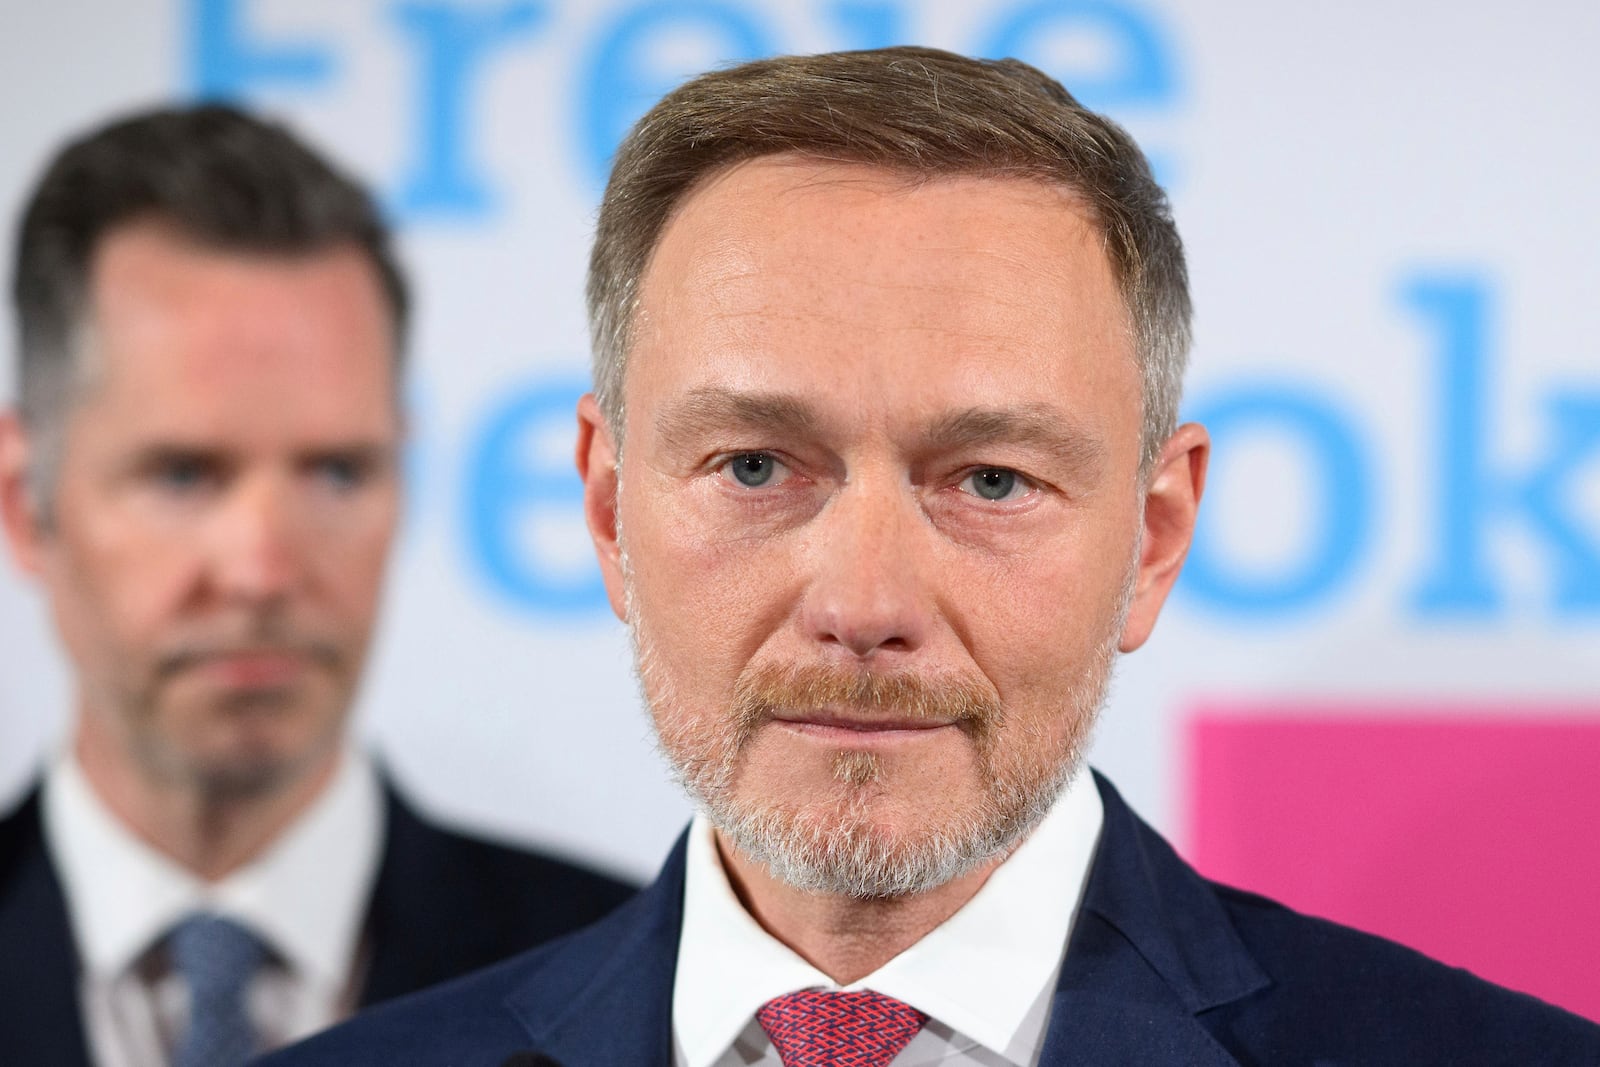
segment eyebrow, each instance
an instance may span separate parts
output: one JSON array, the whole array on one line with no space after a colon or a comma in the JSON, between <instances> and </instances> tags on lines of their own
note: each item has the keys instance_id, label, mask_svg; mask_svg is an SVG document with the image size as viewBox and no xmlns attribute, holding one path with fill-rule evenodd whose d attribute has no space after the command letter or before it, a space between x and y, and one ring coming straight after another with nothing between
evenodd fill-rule
<instances>
[{"instance_id":1,"label":"eyebrow","mask_svg":"<svg viewBox=\"0 0 1600 1067\"><path fill-rule=\"evenodd\" d=\"M179 459L228 464L236 463L239 454L236 449L206 441L191 441L178 438L160 438L141 444L129 450L122 456L119 466L132 471ZM319 461L329 458L349 459L362 463L376 466L391 462L398 450L396 446L365 438L346 441L332 441L322 444L311 444L292 452L293 462Z\"/></svg>"},{"instance_id":2,"label":"eyebrow","mask_svg":"<svg viewBox=\"0 0 1600 1067\"><path fill-rule=\"evenodd\" d=\"M1044 405L1023 405L1010 408L969 408L947 414L935 421L925 434L925 445L935 451L953 451L982 446L1019 445L1043 449L1070 471L1089 473L1105 462L1106 446L1099 436L1074 423L1059 411Z\"/></svg>"},{"instance_id":3,"label":"eyebrow","mask_svg":"<svg viewBox=\"0 0 1600 1067\"><path fill-rule=\"evenodd\" d=\"M1070 473L1089 474L1105 462L1106 446L1102 439L1047 405L1026 404L1007 408L974 407L950 412L937 418L922 435L922 447L931 452L949 452L988 446L1015 445L1044 450ZM691 444L709 431L733 428L756 428L793 438L816 435L823 421L815 409L800 397L778 392L748 392L717 386L698 387L657 415L655 428L669 448Z\"/></svg>"},{"instance_id":4,"label":"eyebrow","mask_svg":"<svg viewBox=\"0 0 1600 1067\"><path fill-rule=\"evenodd\" d=\"M669 447L693 441L710 430L734 427L758 428L782 433L786 436L814 435L821 421L813 407L797 397L785 393L740 391L722 387L708 386L694 389L658 414L655 423L657 432Z\"/></svg>"}]
</instances>

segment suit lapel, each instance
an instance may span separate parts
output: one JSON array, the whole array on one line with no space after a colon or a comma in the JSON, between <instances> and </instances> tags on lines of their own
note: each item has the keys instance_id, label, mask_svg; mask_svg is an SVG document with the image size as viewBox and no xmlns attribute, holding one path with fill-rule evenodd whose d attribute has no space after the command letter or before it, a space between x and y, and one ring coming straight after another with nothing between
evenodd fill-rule
<instances>
[{"instance_id":1,"label":"suit lapel","mask_svg":"<svg viewBox=\"0 0 1600 1067\"><path fill-rule=\"evenodd\" d=\"M1255 993L1270 984L1238 936L1210 887L1128 808L1108 782L1096 775L1105 808L1105 821L1085 897L1066 953L1041 1061L1045 1065L1120 1063L1181 1064L1190 1067L1226 1067L1237 1062L1203 1024L1203 1012Z\"/></svg>"},{"instance_id":2,"label":"suit lapel","mask_svg":"<svg viewBox=\"0 0 1600 1067\"><path fill-rule=\"evenodd\" d=\"M1219 1044L1153 968L1117 931L1095 915L1081 915L1055 995L1040 1067L1078 1067L1103 1064L1181 1065L1185 1067L1235 1067L1237 1061Z\"/></svg>"},{"instance_id":3,"label":"suit lapel","mask_svg":"<svg viewBox=\"0 0 1600 1067\"><path fill-rule=\"evenodd\" d=\"M623 1064L633 1067L670 1067L672 994L682 916L686 835L680 837L655 882L606 920L560 942L506 1000L506 1006L529 1034L532 1048L553 1058L564 1067ZM549 1005L565 1005L557 1013L550 1013Z\"/></svg>"},{"instance_id":4,"label":"suit lapel","mask_svg":"<svg viewBox=\"0 0 1600 1067\"><path fill-rule=\"evenodd\" d=\"M1271 984L1239 938L1212 889L1127 807L1112 787L1097 775L1106 821L1057 987L1040 1063L1046 1067L1133 1063L1190 1067L1237 1067L1237 1062L1204 1024L1205 1012L1258 992ZM622 1063L644 1067L669 1067L671 1060L671 997L682 915L685 842L681 837L655 883L607 920L556 946L505 1002L537 1049L567 1067ZM550 1005L566 1005L551 1016Z\"/></svg>"},{"instance_id":5,"label":"suit lapel","mask_svg":"<svg viewBox=\"0 0 1600 1067\"><path fill-rule=\"evenodd\" d=\"M458 914L460 902L440 898L442 884L436 873L439 864L430 830L401 802L394 790L384 783L384 846L364 929L371 951L358 1002L363 1007L429 986L468 969L457 962L459 948L450 917Z\"/></svg>"},{"instance_id":6,"label":"suit lapel","mask_svg":"<svg viewBox=\"0 0 1600 1067\"><path fill-rule=\"evenodd\" d=\"M44 844L38 789L0 825L0 977L0 1055L7 1063L50 1064L54 1067L88 1067L88 1053L80 1014L77 958L64 897Z\"/></svg>"}]
</instances>

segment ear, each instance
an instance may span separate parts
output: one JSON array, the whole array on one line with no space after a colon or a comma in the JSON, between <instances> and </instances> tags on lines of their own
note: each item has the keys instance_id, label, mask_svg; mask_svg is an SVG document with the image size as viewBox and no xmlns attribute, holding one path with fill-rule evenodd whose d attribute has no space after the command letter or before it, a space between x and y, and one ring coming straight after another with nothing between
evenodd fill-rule
<instances>
[{"instance_id":1,"label":"ear","mask_svg":"<svg viewBox=\"0 0 1600 1067\"><path fill-rule=\"evenodd\" d=\"M0 413L0 520L14 560L22 571L35 576L39 574L45 533L45 524L28 475L30 452L29 441L20 420L14 412Z\"/></svg>"},{"instance_id":2,"label":"ear","mask_svg":"<svg viewBox=\"0 0 1600 1067\"><path fill-rule=\"evenodd\" d=\"M1192 541L1199 502L1203 492L1210 447L1208 432L1197 423L1181 425L1166 443L1150 477L1144 500L1141 546L1135 588L1119 645L1121 652L1131 652L1143 645L1150 635L1166 599L1177 578Z\"/></svg>"},{"instance_id":3,"label":"ear","mask_svg":"<svg viewBox=\"0 0 1600 1067\"><path fill-rule=\"evenodd\" d=\"M586 522L595 547L611 606L619 619L625 619L626 613L617 512L618 473L616 444L592 392L580 398L577 409L578 435L575 458L578 472L584 484L584 507Z\"/></svg>"}]
</instances>

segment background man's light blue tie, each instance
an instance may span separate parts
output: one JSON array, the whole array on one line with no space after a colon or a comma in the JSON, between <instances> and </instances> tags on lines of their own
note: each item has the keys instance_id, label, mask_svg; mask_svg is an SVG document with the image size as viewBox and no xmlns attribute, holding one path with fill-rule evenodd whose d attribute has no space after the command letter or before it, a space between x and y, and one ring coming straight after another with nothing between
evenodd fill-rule
<instances>
[{"instance_id":1,"label":"background man's light blue tie","mask_svg":"<svg viewBox=\"0 0 1600 1067\"><path fill-rule=\"evenodd\" d=\"M169 933L167 943L173 967L187 983L191 993L190 1024L174 1052L173 1067L238 1067L257 1051L257 1036L248 1016L247 995L250 984L268 954L262 942L240 923L214 915L197 912L181 921Z\"/></svg>"}]
</instances>

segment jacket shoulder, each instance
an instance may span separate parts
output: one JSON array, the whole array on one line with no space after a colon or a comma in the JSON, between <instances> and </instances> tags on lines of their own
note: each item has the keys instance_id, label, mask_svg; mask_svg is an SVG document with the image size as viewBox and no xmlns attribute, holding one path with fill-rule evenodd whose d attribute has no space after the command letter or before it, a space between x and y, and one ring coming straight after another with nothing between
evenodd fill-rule
<instances>
[{"instance_id":1,"label":"jacket shoulder","mask_svg":"<svg viewBox=\"0 0 1600 1067\"><path fill-rule=\"evenodd\" d=\"M1298 912L1259 894L1208 882L1246 945L1272 983L1249 999L1217 1009L1209 1023L1225 1032L1257 1034L1252 1044L1268 1062L1295 1062L1291 1050L1313 1048L1335 1056L1332 1062L1410 1064L1428 1062L1600 1065L1600 1026L1529 995L1510 990L1387 939Z\"/></svg>"},{"instance_id":2,"label":"jacket shoulder","mask_svg":"<svg viewBox=\"0 0 1600 1067\"><path fill-rule=\"evenodd\" d=\"M591 867L563 857L445 825L420 814L392 788L387 791L386 806L387 831L379 883L421 880L428 894L456 903L475 903L496 913L520 916L554 933L564 933L600 918L634 894L638 887Z\"/></svg>"},{"instance_id":3,"label":"jacket shoulder","mask_svg":"<svg viewBox=\"0 0 1600 1067\"><path fill-rule=\"evenodd\" d=\"M304 1041L260 1059L256 1067L420 1067L466 1062L500 1063L494 1056L504 1057L527 1046L526 1036L503 1004L540 948L423 991L390 999Z\"/></svg>"},{"instance_id":4,"label":"jacket shoulder","mask_svg":"<svg viewBox=\"0 0 1600 1067\"><path fill-rule=\"evenodd\" d=\"M0 1013L0 1059L15 1063L88 1064L88 1057L78 1005L78 961L63 891L49 857L45 840L39 790L36 785L0 822L0 958L0 1000L8 1009Z\"/></svg>"},{"instance_id":5,"label":"jacket shoulder","mask_svg":"<svg viewBox=\"0 0 1600 1067\"><path fill-rule=\"evenodd\" d=\"M495 1064L514 1053L527 1050L532 1042L525 993L530 988L554 984L564 993L532 1005L534 1020L543 1021L566 1012L569 998L580 994L636 934L649 908L638 896L598 923L463 977L366 1009L352 1019L259 1061L258 1067L430 1067L467 1062Z\"/></svg>"},{"instance_id":6,"label":"jacket shoulder","mask_svg":"<svg viewBox=\"0 0 1600 1067\"><path fill-rule=\"evenodd\" d=\"M42 825L39 787L35 785L13 803L11 807L0 814L0 884L4 883L19 863L24 863L39 849L42 838Z\"/></svg>"},{"instance_id":7,"label":"jacket shoulder","mask_svg":"<svg viewBox=\"0 0 1600 1067\"><path fill-rule=\"evenodd\" d=\"M366 926L374 954L362 1003L370 1004L412 992L496 962L597 921L631 897L637 888L612 876L559 857L440 826L416 813L391 790L388 797L385 844Z\"/></svg>"},{"instance_id":8,"label":"jacket shoulder","mask_svg":"<svg viewBox=\"0 0 1600 1067\"><path fill-rule=\"evenodd\" d=\"M632 896L639 888L621 878L569 858L453 828L446 827L412 814L413 825L392 832L412 837L407 844L419 854L408 858L440 864L444 869L431 872L435 877L447 873L469 892L491 899L516 898L526 903L530 888L537 892L546 908L572 914L574 922L563 926L576 927L598 919ZM396 851L400 851L400 842L394 837Z\"/></svg>"},{"instance_id":9,"label":"jacket shoulder","mask_svg":"<svg viewBox=\"0 0 1600 1067\"><path fill-rule=\"evenodd\" d=\"M1158 833L1138 818L1107 781L1097 776L1106 816L1083 906L1085 917L1103 921L1123 939L1101 945L1129 944L1233 1059L1242 1064L1409 1065L1427 1063L1600 1065L1600 1026L1526 995L1503 988L1386 939L1295 911L1268 898L1206 879L1176 853ZM1074 938L1094 932L1093 922L1081 921ZM1069 948L1064 975L1073 969L1075 953ZM1079 979L1093 976L1078 957Z\"/></svg>"}]
</instances>

